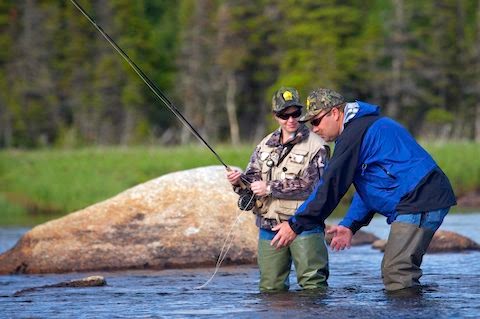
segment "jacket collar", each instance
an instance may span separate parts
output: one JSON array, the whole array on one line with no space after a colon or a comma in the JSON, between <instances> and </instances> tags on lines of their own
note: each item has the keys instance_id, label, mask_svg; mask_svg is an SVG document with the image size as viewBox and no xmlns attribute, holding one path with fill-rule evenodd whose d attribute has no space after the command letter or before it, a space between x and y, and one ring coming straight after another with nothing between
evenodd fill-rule
<instances>
[{"instance_id":1,"label":"jacket collar","mask_svg":"<svg viewBox=\"0 0 480 319\"><path fill-rule=\"evenodd\" d=\"M273 133L266 143L267 146L273 147L277 147L283 145L296 144L308 138L310 131L306 125L301 123L294 137L288 141L284 144L281 143L281 128L279 128L274 132Z\"/></svg>"}]
</instances>

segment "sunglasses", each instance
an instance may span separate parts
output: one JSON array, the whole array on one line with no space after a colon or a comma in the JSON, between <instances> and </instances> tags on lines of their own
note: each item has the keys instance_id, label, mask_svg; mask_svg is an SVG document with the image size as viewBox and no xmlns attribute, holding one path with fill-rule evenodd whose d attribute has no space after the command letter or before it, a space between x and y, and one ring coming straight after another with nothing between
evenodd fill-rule
<instances>
[{"instance_id":1,"label":"sunglasses","mask_svg":"<svg viewBox=\"0 0 480 319\"><path fill-rule=\"evenodd\" d=\"M300 109L297 110L291 113L284 113L276 114L277 117L283 120L287 120L291 117L295 119L299 117L301 117L300 116L302 112Z\"/></svg>"},{"instance_id":2,"label":"sunglasses","mask_svg":"<svg viewBox=\"0 0 480 319\"><path fill-rule=\"evenodd\" d=\"M331 112L333 108L331 109L327 112L321 116L317 118L310 121L310 124L313 126L318 126L321 122L323 118Z\"/></svg>"}]
</instances>

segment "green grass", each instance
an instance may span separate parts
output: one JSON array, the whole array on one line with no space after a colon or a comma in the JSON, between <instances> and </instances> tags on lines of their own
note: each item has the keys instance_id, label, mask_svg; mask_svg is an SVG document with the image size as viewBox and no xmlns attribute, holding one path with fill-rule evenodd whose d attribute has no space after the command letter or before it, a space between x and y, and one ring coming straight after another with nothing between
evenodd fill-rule
<instances>
[{"instance_id":1,"label":"green grass","mask_svg":"<svg viewBox=\"0 0 480 319\"><path fill-rule=\"evenodd\" d=\"M132 148L92 148L75 150L0 151L0 224L11 224L15 219L11 216L18 215L21 224L35 224L39 221L47 220L85 207L110 197L128 188L170 172L210 165L220 165L215 157L207 150L199 146L163 148L136 147ZM243 146L235 148L220 147L216 150L225 162L233 166L245 167L254 146ZM29 219L25 215L36 217Z\"/></svg>"},{"instance_id":2,"label":"green grass","mask_svg":"<svg viewBox=\"0 0 480 319\"><path fill-rule=\"evenodd\" d=\"M181 147L131 147L91 148L72 150L38 150L30 151L8 150L0 152L0 225L33 225L85 207L110 197L128 188L170 172L210 165L219 165L219 161L203 146L183 146ZM465 142L445 142L443 143L423 143L451 179L457 195L480 188L480 144ZM244 168L254 147L253 145L244 145L239 147L219 146L215 148L217 152L227 164Z\"/></svg>"},{"instance_id":3,"label":"green grass","mask_svg":"<svg viewBox=\"0 0 480 319\"><path fill-rule=\"evenodd\" d=\"M475 190L480 190L480 143L464 141L439 142L421 143L430 152L439 165L444 171L450 180L457 196L464 194L467 192Z\"/></svg>"}]
</instances>

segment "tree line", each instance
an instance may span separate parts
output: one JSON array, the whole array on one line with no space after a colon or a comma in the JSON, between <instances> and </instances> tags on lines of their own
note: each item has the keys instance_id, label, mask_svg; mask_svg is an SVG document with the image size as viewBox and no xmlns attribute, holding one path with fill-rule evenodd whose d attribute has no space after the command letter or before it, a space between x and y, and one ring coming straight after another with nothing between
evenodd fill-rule
<instances>
[{"instance_id":1,"label":"tree line","mask_svg":"<svg viewBox=\"0 0 480 319\"><path fill-rule=\"evenodd\" d=\"M270 115L270 97L279 86L293 86L299 89L303 98L315 87L328 87L340 91L350 100L363 100L382 106L382 113L396 118L416 135L433 139L456 138L480 140L480 0L283 0L135 0L77 0L103 28L166 94L208 141L234 143L257 141L274 125ZM68 0L2 0L0 7L0 147L66 146L189 143L194 137L154 96L138 77Z\"/></svg>"}]
</instances>

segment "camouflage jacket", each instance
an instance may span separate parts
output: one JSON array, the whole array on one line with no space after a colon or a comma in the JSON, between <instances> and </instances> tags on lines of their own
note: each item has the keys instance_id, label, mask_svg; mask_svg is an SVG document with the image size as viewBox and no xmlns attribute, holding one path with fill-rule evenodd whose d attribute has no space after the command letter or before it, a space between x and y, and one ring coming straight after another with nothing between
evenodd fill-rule
<instances>
[{"instance_id":1,"label":"camouflage jacket","mask_svg":"<svg viewBox=\"0 0 480 319\"><path fill-rule=\"evenodd\" d=\"M315 185L323 174L324 167L326 166L330 153L329 148L326 144L324 149L320 149L310 162L301 177L294 179L274 180L266 181L271 191L270 195L274 198L292 200L305 200L313 190ZM313 134L305 125L301 125L299 129L301 139L288 142L285 144L281 144L281 129L276 130L266 143L267 145L275 148L275 152L281 157L283 153L287 150L287 146L292 143L297 143L302 141L307 138L309 134ZM258 160L260 149L258 144L252 155L245 171L242 175L242 180L247 181L247 183L262 180L261 167ZM240 187L234 187L235 192L240 193L241 191Z\"/></svg>"}]
</instances>

